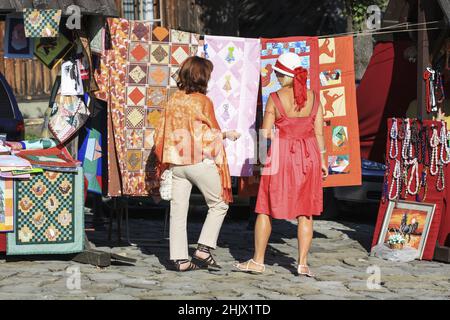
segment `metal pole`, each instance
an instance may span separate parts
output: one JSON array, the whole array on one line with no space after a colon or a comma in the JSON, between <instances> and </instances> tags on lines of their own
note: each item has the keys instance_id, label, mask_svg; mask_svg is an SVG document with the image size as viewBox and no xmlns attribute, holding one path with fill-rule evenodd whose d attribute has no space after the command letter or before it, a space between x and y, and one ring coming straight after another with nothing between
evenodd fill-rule
<instances>
[{"instance_id":1,"label":"metal pole","mask_svg":"<svg viewBox=\"0 0 450 320\"><path fill-rule=\"evenodd\" d=\"M425 97L426 93L425 82L423 79L423 74L426 67L429 66L430 60L429 47L428 30L419 30L418 33L418 41L417 46L418 50L417 71L417 101L418 115L419 119L430 119L432 115L431 114L427 114L426 109ZM418 0L418 23L425 23L426 21L425 6L427 1L423 0Z\"/></svg>"}]
</instances>

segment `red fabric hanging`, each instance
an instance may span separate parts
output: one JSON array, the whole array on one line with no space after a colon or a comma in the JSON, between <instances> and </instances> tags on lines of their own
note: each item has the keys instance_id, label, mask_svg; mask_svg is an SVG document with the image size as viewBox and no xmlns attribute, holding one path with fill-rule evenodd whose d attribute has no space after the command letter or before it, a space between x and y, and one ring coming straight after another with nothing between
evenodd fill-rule
<instances>
[{"instance_id":1,"label":"red fabric hanging","mask_svg":"<svg viewBox=\"0 0 450 320\"><path fill-rule=\"evenodd\" d=\"M417 98L417 64L409 62L404 56L405 50L415 44L408 41L397 41L395 42L381 42L376 44L372 57L360 84L357 89L357 100L362 158L384 163L384 155L387 138L387 129L386 125L387 119L393 117L400 118L404 117L410 103Z\"/></svg>"}]
</instances>

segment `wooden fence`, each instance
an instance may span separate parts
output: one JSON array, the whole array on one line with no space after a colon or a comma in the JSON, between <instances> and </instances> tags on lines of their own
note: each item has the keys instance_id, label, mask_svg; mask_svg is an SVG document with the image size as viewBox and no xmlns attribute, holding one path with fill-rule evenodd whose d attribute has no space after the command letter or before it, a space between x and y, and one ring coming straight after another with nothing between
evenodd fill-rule
<instances>
[{"instance_id":1,"label":"wooden fence","mask_svg":"<svg viewBox=\"0 0 450 320\"><path fill-rule=\"evenodd\" d=\"M54 82L58 72L57 69L50 70L37 59L4 59L4 47L3 43L4 39L5 26L5 22L0 22L0 71L6 78L8 82L12 87L17 100L20 101L36 99L46 99L50 94Z\"/></svg>"}]
</instances>

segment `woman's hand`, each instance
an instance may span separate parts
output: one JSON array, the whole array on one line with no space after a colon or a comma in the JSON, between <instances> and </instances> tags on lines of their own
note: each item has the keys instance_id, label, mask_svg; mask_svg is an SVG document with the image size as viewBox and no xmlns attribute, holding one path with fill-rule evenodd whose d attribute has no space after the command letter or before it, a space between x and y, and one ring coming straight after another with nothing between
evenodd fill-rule
<instances>
[{"instance_id":1,"label":"woman's hand","mask_svg":"<svg viewBox=\"0 0 450 320\"><path fill-rule=\"evenodd\" d=\"M237 141L241 136L242 135L238 132L234 130L232 130L224 133L224 138L233 141Z\"/></svg>"},{"instance_id":2,"label":"woman's hand","mask_svg":"<svg viewBox=\"0 0 450 320\"><path fill-rule=\"evenodd\" d=\"M321 166L322 174L322 178L325 179L327 178L329 174L328 167L323 161Z\"/></svg>"}]
</instances>

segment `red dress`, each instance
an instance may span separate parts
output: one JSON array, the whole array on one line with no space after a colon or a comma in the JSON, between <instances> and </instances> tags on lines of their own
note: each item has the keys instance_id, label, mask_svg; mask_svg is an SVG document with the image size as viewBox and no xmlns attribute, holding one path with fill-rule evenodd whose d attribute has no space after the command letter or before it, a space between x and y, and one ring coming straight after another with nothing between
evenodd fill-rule
<instances>
[{"instance_id":1,"label":"red dress","mask_svg":"<svg viewBox=\"0 0 450 320\"><path fill-rule=\"evenodd\" d=\"M314 98L314 104L309 117L288 117L277 93L273 93L271 96L281 117L274 122L278 133L277 139L273 139L268 154L267 163L263 169L256 207L255 211L259 214L265 214L277 219L293 220L300 216L319 216L323 210L323 197L321 163L321 156L314 128L314 124L319 105L319 99Z\"/></svg>"}]
</instances>

